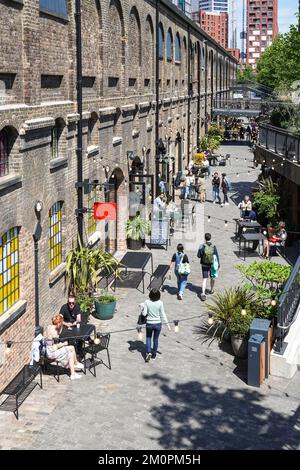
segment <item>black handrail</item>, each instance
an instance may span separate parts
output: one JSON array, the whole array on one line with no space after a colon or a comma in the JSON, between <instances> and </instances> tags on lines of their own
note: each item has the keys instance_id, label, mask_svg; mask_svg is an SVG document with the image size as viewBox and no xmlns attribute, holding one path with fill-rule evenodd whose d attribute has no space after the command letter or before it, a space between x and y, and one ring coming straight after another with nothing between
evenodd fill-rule
<instances>
[{"instance_id":1,"label":"black handrail","mask_svg":"<svg viewBox=\"0 0 300 470\"><path fill-rule=\"evenodd\" d=\"M300 300L300 256L299 256L295 265L287 282L284 287L284 293L280 296L279 301L277 313L277 326L275 350L278 353L282 354L284 351L284 339L288 332L291 326L295 319L295 315L297 312Z\"/></svg>"}]
</instances>

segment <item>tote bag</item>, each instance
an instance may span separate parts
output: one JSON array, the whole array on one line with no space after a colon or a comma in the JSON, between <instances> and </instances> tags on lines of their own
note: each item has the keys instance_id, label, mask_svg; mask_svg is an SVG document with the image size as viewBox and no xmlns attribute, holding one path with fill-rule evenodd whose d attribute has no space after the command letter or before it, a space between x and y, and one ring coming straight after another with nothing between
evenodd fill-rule
<instances>
[{"instance_id":1,"label":"tote bag","mask_svg":"<svg viewBox=\"0 0 300 470\"><path fill-rule=\"evenodd\" d=\"M178 267L178 271L179 275L186 275L190 274L190 264L188 263L184 263L182 262L183 256Z\"/></svg>"}]
</instances>

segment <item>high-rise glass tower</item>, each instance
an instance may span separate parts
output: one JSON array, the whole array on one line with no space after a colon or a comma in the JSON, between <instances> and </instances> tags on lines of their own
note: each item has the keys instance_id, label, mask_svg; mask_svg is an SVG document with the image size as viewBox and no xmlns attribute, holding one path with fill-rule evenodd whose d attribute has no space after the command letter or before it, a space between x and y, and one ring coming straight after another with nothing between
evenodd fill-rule
<instances>
[{"instance_id":1,"label":"high-rise glass tower","mask_svg":"<svg viewBox=\"0 0 300 470\"><path fill-rule=\"evenodd\" d=\"M228 14L228 5L229 1L227 0L199 0L199 10L211 11L218 12L227 12Z\"/></svg>"},{"instance_id":2,"label":"high-rise glass tower","mask_svg":"<svg viewBox=\"0 0 300 470\"><path fill-rule=\"evenodd\" d=\"M173 4L174 4L180 9L190 18L191 18L191 0L171 0Z\"/></svg>"}]
</instances>

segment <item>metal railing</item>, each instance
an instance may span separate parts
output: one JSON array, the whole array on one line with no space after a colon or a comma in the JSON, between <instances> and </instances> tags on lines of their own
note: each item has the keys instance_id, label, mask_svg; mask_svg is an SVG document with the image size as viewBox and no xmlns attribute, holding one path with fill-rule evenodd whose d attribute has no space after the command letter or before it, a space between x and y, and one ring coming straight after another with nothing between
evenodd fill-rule
<instances>
[{"instance_id":1,"label":"metal railing","mask_svg":"<svg viewBox=\"0 0 300 470\"><path fill-rule=\"evenodd\" d=\"M276 338L275 351L278 353L284 353L284 339L288 332L290 327L293 322L299 305L300 297L300 255L297 261L288 280L283 289L283 294L280 296L279 301L277 313L277 327Z\"/></svg>"},{"instance_id":2,"label":"metal railing","mask_svg":"<svg viewBox=\"0 0 300 470\"><path fill-rule=\"evenodd\" d=\"M261 101L257 100L252 100L234 99L230 100L222 99L215 99L213 102L213 107L218 109L239 110L254 110L261 111L264 105Z\"/></svg>"},{"instance_id":3,"label":"metal railing","mask_svg":"<svg viewBox=\"0 0 300 470\"><path fill-rule=\"evenodd\" d=\"M300 162L300 135L266 124L259 124L259 145L262 147L286 158Z\"/></svg>"}]
</instances>

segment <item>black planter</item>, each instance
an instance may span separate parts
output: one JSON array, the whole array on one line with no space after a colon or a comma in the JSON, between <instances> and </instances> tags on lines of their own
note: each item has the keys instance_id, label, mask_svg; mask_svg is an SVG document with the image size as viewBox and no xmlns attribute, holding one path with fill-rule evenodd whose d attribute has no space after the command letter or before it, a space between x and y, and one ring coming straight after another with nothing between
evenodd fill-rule
<instances>
[{"instance_id":1,"label":"black planter","mask_svg":"<svg viewBox=\"0 0 300 470\"><path fill-rule=\"evenodd\" d=\"M141 239L137 240L127 239L127 245L128 249L136 251L136 250L140 250L144 245L145 241Z\"/></svg>"}]
</instances>

